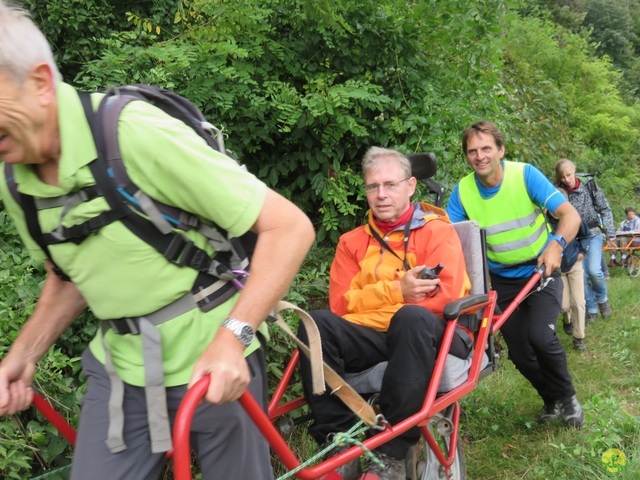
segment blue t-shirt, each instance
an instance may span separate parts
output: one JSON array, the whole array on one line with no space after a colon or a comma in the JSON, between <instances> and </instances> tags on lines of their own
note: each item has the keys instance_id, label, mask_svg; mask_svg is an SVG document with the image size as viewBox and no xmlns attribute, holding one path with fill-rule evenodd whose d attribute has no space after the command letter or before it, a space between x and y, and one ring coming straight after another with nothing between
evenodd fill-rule
<instances>
[{"instance_id":1,"label":"blue t-shirt","mask_svg":"<svg viewBox=\"0 0 640 480\"><path fill-rule=\"evenodd\" d=\"M567 201L551 182L533 165L527 164L524 169L524 178L527 191L533 203L542 208L554 213L561 204ZM538 267L530 265L514 267L508 267L488 259L489 268L491 272L507 278L526 278L531 276ZM452 222L469 220L460 198L458 183L450 196L446 210ZM482 198L489 199L498 193L502 184L489 188L482 184L474 173L475 182ZM538 254L542 252L549 240ZM501 166L504 170L504 162Z\"/></svg>"}]
</instances>

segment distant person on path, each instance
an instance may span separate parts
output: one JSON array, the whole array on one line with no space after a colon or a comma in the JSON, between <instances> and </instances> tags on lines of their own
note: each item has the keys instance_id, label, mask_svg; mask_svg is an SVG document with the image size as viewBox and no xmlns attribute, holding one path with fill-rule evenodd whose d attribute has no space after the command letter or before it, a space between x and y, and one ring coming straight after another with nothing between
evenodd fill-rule
<instances>
[{"instance_id":1,"label":"distant person on path","mask_svg":"<svg viewBox=\"0 0 640 480\"><path fill-rule=\"evenodd\" d=\"M640 237L633 238L632 232L640 235L640 219L636 214L634 207L627 207L624 211L627 218L621 222L617 231L616 230L617 242L617 247L622 248L627 247L632 240L633 239L632 247L640 247ZM621 258L620 262L617 262L616 257L617 251L612 249L610 265L613 266L626 266L627 262L628 250L621 250Z\"/></svg>"},{"instance_id":2,"label":"distant person on path","mask_svg":"<svg viewBox=\"0 0 640 480\"><path fill-rule=\"evenodd\" d=\"M580 254L579 258L569 272L561 274L564 288L562 302L563 328L565 332L573 337L573 348L577 350L586 350L586 345L585 341L586 333L586 303L584 289L584 277L583 262L584 254Z\"/></svg>"},{"instance_id":3,"label":"distant person on path","mask_svg":"<svg viewBox=\"0 0 640 480\"><path fill-rule=\"evenodd\" d=\"M543 423L561 417L566 424L577 427L584 423L584 412L578 400L567 365L566 355L555 329L561 307L563 286L560 277L560 266L563 252L569 242L573 240L580 224L580 217L574 208L539 170L528 164L503 161L505 152L504 135L493 122L482 121L471 126L462 133L462 149L473 171L456 185L449 200L447 211L452 221L476 220L487 233L487 252L492 288L498 292L498 306L504 310L521 291L538 268L544 265L546 277L552 277L546 287L527 296L501 329L509 351L509 357L517 368L536 390L544 402L539 421ZM559 220L554 236L549 233L544 213L545 208Z\"/></svg>"},{"instance_id":4,"label":"distant person on path","mask_svg":"<svg viewBox=\"0 0 640 480\"><path fill-rule=\"evenodd\" d=\"M584 289L584 272L582 264L582 260L587 251L587 244L589 237L589 230L585 223L581 222L579 230L575 240L569 244L563 258L562 279L564 288L563 291L562 303L563 329L565 333L573 337L573 348L581 351L586 349L585 336L586 338L586 330L585 326L586 318L586 305ZM567 251L573 248L577 250L570 253L574 256L577 251L577 258L571 267L567 272L564 263L568 258ZM569 198L565 189L558 188L565 198ZM555 219L550 217L550 223L554 225Z\"/></svg>"},{"instance_id":5,"label":"distant person on path","mask_svg":"<svg viewBox=\"0 0 640 480\"><path fill-rule=\"evenodd\" d=\"M604 193L599 189L593 180L583 183L575 176L576 168L575 163L567 159L562 159L557 162L555 170L557 186L567 189L570 203L575 207L582 219L590 229L590 238L588 242L588 250L583 261L586 305L586 322L590 323L597 320L598 309L603 319L613 314L608 297L608 289L602 266L603 232L606 237L610 246L616 246L615 237L615 231L612 212ZM589 182L594 182L591 191ZM602 218L602 226L599 222Z\"/></svg>"}]
</instances>

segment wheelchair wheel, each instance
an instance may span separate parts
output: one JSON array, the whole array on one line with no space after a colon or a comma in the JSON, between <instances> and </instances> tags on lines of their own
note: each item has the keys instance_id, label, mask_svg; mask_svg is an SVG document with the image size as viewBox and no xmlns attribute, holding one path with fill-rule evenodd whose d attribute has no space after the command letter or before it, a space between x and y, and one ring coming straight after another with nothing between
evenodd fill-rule
<instances>
[{"instance_id":1,"label":"wheelchair wheel","mask_svg":"<svg viewBox=\"0 0 640 480\"><path fill-rule=\"evenodd\" d=\"M632 257L630 257L628 258L627 269L627 273L629 276L633 276L634 271L636 270L635 263Z\"/></svg>"},{"instance_id":2,"label":"wheelchair wheel","mask_svg":"<svg viewBox=\"0 0 640 480\"><path fill-rule=\"evenodd\" d=\"M636 277L640 276L640 258L632 254L633 255L629 255L628 259L627 272L630 276L635 277Z\"/></svg>"},{"instance_id":3,"label":"wheelchair wheel","mask_svg":"<svg viewBox=\"0 0 640 480\"><path fill-rule=\"evenodd\" d=\"M417 449L413 461L414 468L412 470L407 464L407 478L413 480L466 480L466 468L462 442L459 441L456 450L453 463L451 467L451 477L447 476L444 468L440 463L426 441L422 438ZM445 454L449 451L451 431L452 425L449 417L440 414L433 418L427 427L438 443Z\"/></svg>"}]
</instances>

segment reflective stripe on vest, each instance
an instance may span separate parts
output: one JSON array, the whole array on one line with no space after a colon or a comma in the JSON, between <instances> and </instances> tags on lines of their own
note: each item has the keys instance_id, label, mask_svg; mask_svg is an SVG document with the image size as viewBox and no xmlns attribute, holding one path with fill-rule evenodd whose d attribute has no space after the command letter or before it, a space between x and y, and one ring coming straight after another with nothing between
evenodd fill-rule
<instances>
[{"instance_id":1,"label":"reflective stripe on vest","mask_svg":"<svg viewBox=\"0 0 640 480\"><path fill-rule=\"evenodd\" d=\"M542 210L533 203L527 192L524 176L524 168L526 164L504 161L504 176L499 190L493 197L486 199L482 198L478 189L474 173L463 178L459 185L460 200L469 218L478 221L480 227L486 229L488 257L491 261L504 265L514 265L536 258L542 250L548 239L548 229Z\"/></svg>"}]
</instances>

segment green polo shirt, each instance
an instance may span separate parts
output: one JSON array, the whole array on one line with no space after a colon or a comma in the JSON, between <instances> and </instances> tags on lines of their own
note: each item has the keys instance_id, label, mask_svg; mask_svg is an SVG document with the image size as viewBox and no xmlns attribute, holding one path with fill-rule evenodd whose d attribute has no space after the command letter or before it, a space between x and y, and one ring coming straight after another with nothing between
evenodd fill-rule
<instances>
[{"instance_id":1,"label":"green polo shirt","mask_svg":"<svg viewBox=\"0 0 640 480\"><path fill-rule=\"evenodd\" d=\"M119 119L118 138L123 160L132 181L149 196L159 201L193 213L216 224L236 236L246 233L256 221L264 203L267 189L264 184L229 158L213 150L188 126L147 103L135 101L126 106ZM157 251L128 230L121 222L113 222L78 245L67 243L50 246L52 258L73 280L97 318L108 319L139 316L155 311L179 298L192 288L197 272L189 268L180 268L168 262ZM97 156L92 136L76 91L66 83L57 87L61 152L58 187L43 184L29 165L16 165L14 171L19 190L35 197L58 197L95 183L87 165ZM159 326L162 338L163 364L167 387L188 383L194 363L212 340L218 326L227 315L235 301L236 296L208 313L195 309ZM118 336L110 332L104 337L115 367L123 381L136 386L144 385L141 338L133 335ZM97 198L71 209L61 217L61 207L39 211L39 219L43 232L50 232L60 224L67 227L81 223L109 209L103 198ZM0 188L3 200L26 246L34 258L44 261L45 255L30 236L21 210L11 197L3 177ZM205 238L195 232L187 232L188 236L200 247L213 252ZM95 337L89 346L99 360L105 362L100 338ZM94 93L92 99L96 108L102 96ZM256 340L247 350L247 355L259 347Z\"/></svg>"}]
</instances>

